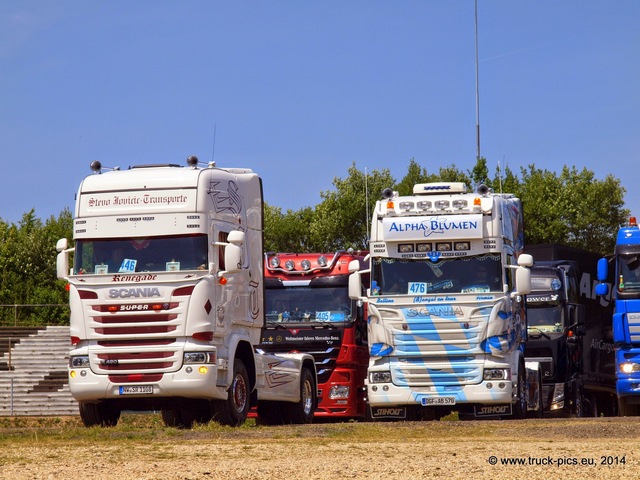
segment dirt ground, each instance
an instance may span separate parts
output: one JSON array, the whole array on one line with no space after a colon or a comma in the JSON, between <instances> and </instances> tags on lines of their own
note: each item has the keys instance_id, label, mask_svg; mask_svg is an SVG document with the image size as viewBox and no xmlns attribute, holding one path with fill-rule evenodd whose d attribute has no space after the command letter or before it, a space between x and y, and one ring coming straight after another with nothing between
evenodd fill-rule
<instances>
[{"instance_id":1,"label":"dirt ground","mask_svg":"<svg viewBox=\"0 0 640 480\"><path fill-rule=\"evenodd\" d=\"M250 479L400 479L404 480L437 478L458 479L591 479L640 478L640 417L632 418L552 419L512 421L450 421L428 422L316 424L303 426L225 428L221 427L181 430L120 425L114 429L82 429L64 424L54 427L21 424L20 428L0 427L0 479L7 479Z\"/></svg>"}]
</instances>

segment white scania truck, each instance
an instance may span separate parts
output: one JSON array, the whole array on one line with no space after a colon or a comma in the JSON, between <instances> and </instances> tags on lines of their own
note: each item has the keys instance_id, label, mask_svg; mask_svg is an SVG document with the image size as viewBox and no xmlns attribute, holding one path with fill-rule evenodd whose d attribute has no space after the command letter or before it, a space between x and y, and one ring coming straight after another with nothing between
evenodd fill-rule
<instances>
[{"instance_id":1,"label":"white scania truck","mask_svg":"<svg viewBox=\"0 0 640 480\"><path fill-rule=\"evenodd\" d=\"M525 366L524 347L527 336L524 297L531 289L529 268L533 263L532 256L523 253L523 220L521 202L511 194L495 194L482 185L476 193L467 193L463 183L415 184L412 196L401 196L387 188L373 213L370 241L370 289L361 297L359 267L351 264L350 297L368 302L368 335L370 354L367 381L367 395L373 418L436 419L456 409L462 417L524 417L528 410L540 412L540 374L538 365Z\"/></svg>"},{"instance_id":2,"label":"white scania truck","mask_svg":"<svg viewBox=\"0 0 640 480\"><path fill-rule=\"evenodd\" d=\"M77 192L73 230L75 246L70 247L66 238L58 241L57 275L69 282L71 342L69 381L72 396L77 400L84 425L115 426L122 410L161 411L166 426L189 427L195 422L215 421L235 427L243 423L252 404L273 423L311 423L317 402L315 360L308 354L265 355L255 352L264 322L263 233L262 179L248 168L216 168L213 163L201 169L196 157L189 157L187 167L172 165L149 165L102 173L99 161L91 165L96 173L84 179ZM68 255L73 252L72 267Z\"/></svg>"}]
</instances>

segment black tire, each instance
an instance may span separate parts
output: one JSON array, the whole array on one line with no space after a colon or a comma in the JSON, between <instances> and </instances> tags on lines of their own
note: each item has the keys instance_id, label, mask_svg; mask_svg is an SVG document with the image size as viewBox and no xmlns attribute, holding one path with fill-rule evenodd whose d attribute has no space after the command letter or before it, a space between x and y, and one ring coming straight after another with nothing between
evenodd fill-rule
<instances>
[{"instance_id":1,"label":"black tire","mask_svg":"<svg viewBox=\"0 0 640 480\"><path fill-rule=\"evenodd\" d=\"M540 371L538 371L537 382L537 392L538 396L537 401L538 401L538 405L536 409L531 411L527 411L527 418L542 418L544 410L544 401L542 391L542 375Z\"/></svg>"},{"instance_id":2,"label":"black tire","mask_svg":"<svg viewBox=\"0 0 640 480\"><path fill-rule=\"evenodd\" d=\"M516 392L516 401L513 406L513 412L512 417L515 419L522 419L526 418L527 412L527 405L526 382L525 364L522 361L519 366L517 379Z\"/></svg>"},{"instance_id":3,"label":"black tire","mask_svg":"<svg viewBox=\"0 0 640 480\"><path fill-rule=\"evenodd\" d=\"M112 427L117 425L121 413L119 409L111 405L108 401L106 401L99 403L79 402L79 408L80 416L85 426L88 427L98 426L105 427Z\"/></svg>"},{"instance_id":4,"label":"black tire","mask_svg":"<svg viewBox=\"0 0 640 480\"><path fill-rule=\"evenodd\" d=\"M168 409L166 410L162 410L161 414L165 426L174 428L185 429L190 429L193 427L194 419L193 415L189 415L186 411L177 409Z\"/></svg>"},{"instance_id":5,"label":"black tire","mask_svg":"<svg viewBox=\"0 0 640 480\"><path fill-rule=\"evenodd\" d=\"M584 400L582 388L577 385L574 390L573 409L573 413L576 418L583 418L587 416L585 410L586 408Z\"/></svg>"},{"instance_id":6,"label":"black tire","mask_svg":"<svg viewBox=\"0 0 640 480\"><path fill-rule=\"evenodd\" d=\"M282 402L272 401L258 401L256 424L263 426L282 425L284 421L282 409Z\"/></svg>"},{"instance_id":7,"label":"black tire","mask_svg":"<svg viewBox=\"0 0 640 480\"><path fill-rule=\"evenodd\" d=\"M593 417L600 417L601 415L599 400L599 399L596 395L592 395L590 400L591 404L591 412Z\"/></svg>"},{"instance_id":8,"label":"black tire","mask_svg":"<svg viewBox=\"0 0 640 480\"><path fill-rule=\"evenodd\" d=\"M243 424L246 420L250 407L250 398L251 390L249 378L246 368L241 359L236 358L234 362L233 375L232 381L228 391L228 395L226 400L214 400L211 404L214 419L222 425L237 427Z\"/></svg>"},{"instance_id":9,"label":"black tire","mask_svg":"<svg viewBox=\"0 0 640 480\"><path fill-rule=\"evenodd\" d=\"M300 400L296 403L290 403L283 405L284 409L284 419L286 423L297 424L305 424L312 423L317 401L317 390L314 376L308 368L303 368L301 372L300 385Z\"/></svg>"},{"instance_id":10,"label":"black tire","mask_svg":"<svg viewBox=\"0 0 640 480\"><path fill-rule=\"evenodd\" d=\"M640 404L633 404L629 403L627 398L621 396L618 400L618 412L619 416L623 417L630 416L640 416Z\"/></svg>"}]
</instances>

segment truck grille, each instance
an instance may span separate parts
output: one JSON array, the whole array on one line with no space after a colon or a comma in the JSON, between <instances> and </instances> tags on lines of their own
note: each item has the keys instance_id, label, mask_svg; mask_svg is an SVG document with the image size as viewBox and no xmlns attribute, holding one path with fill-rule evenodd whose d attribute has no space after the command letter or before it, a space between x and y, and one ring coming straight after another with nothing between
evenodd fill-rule
<instances>
[{"instance_id":1,"label":"truck grille","mask_svg":"<svg viewBox=\"0 0 640 480\"><path fill-rule=\"evenodd\" d=\"M188 302L158 302L160 306L157 311L152 308L152 304L100 304L90 306L89 321L87 325L89 338L92 344L89 350L91 368L95 373L124 376L139 373L147 375L152 374L160 374L177 371L181 367L183 358L183 343L177 340L183 333L182 319Z\"/></svg>"},{"instance_id":2,"label":"truck grille","mask_svg":"<svg viewBox=\"0 0 640 480\"><path fill-rule=\"evenodd\" d=\"M393 383L399 386L458 386L482 382L488 319L492 306L472 309L457 309L456 314L444 315L415 314L413 310L405 309L401 310L378 308L379 312L385 319L385 326L394 349L392 355L389 359ZM410 311L414 314L413 318L406 313ZM428 307L423 310L429 312Z\"/></svg>"}]
</instances>

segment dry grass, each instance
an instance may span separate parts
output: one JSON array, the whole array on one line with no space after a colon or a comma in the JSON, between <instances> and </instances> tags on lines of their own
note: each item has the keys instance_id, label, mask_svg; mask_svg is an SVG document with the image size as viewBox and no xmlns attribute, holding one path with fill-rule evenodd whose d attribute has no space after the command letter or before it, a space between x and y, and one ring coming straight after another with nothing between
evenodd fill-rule
<instances>
[{"instance_id":1,"label":"dry grass","mask_svg":"<svg viewBox=\"0 0 640 480\"><path fill-rule=\"evenodd\" d=\"M304 479L370 478L410 480L414 478L522 478L528 480L540 478L637 478L640 473L640 418L554 419L511 421L462 421L375 423L326 423L300 426L258 427L251 421L239 428L223 427L213 423L185 431L164 427L159 415L124 415L116 428L84 428L78 417L0 418L0 478L14 479L29 478L71 479L89 476L93 479L247 479ZM490 456L498 458L519 458L535 464L526 466L490 465ZM558 465L563 459L594 460L594 465ZM553 465L535 465L549 460L555 461Z\"/></svg>"}]
</instances>

